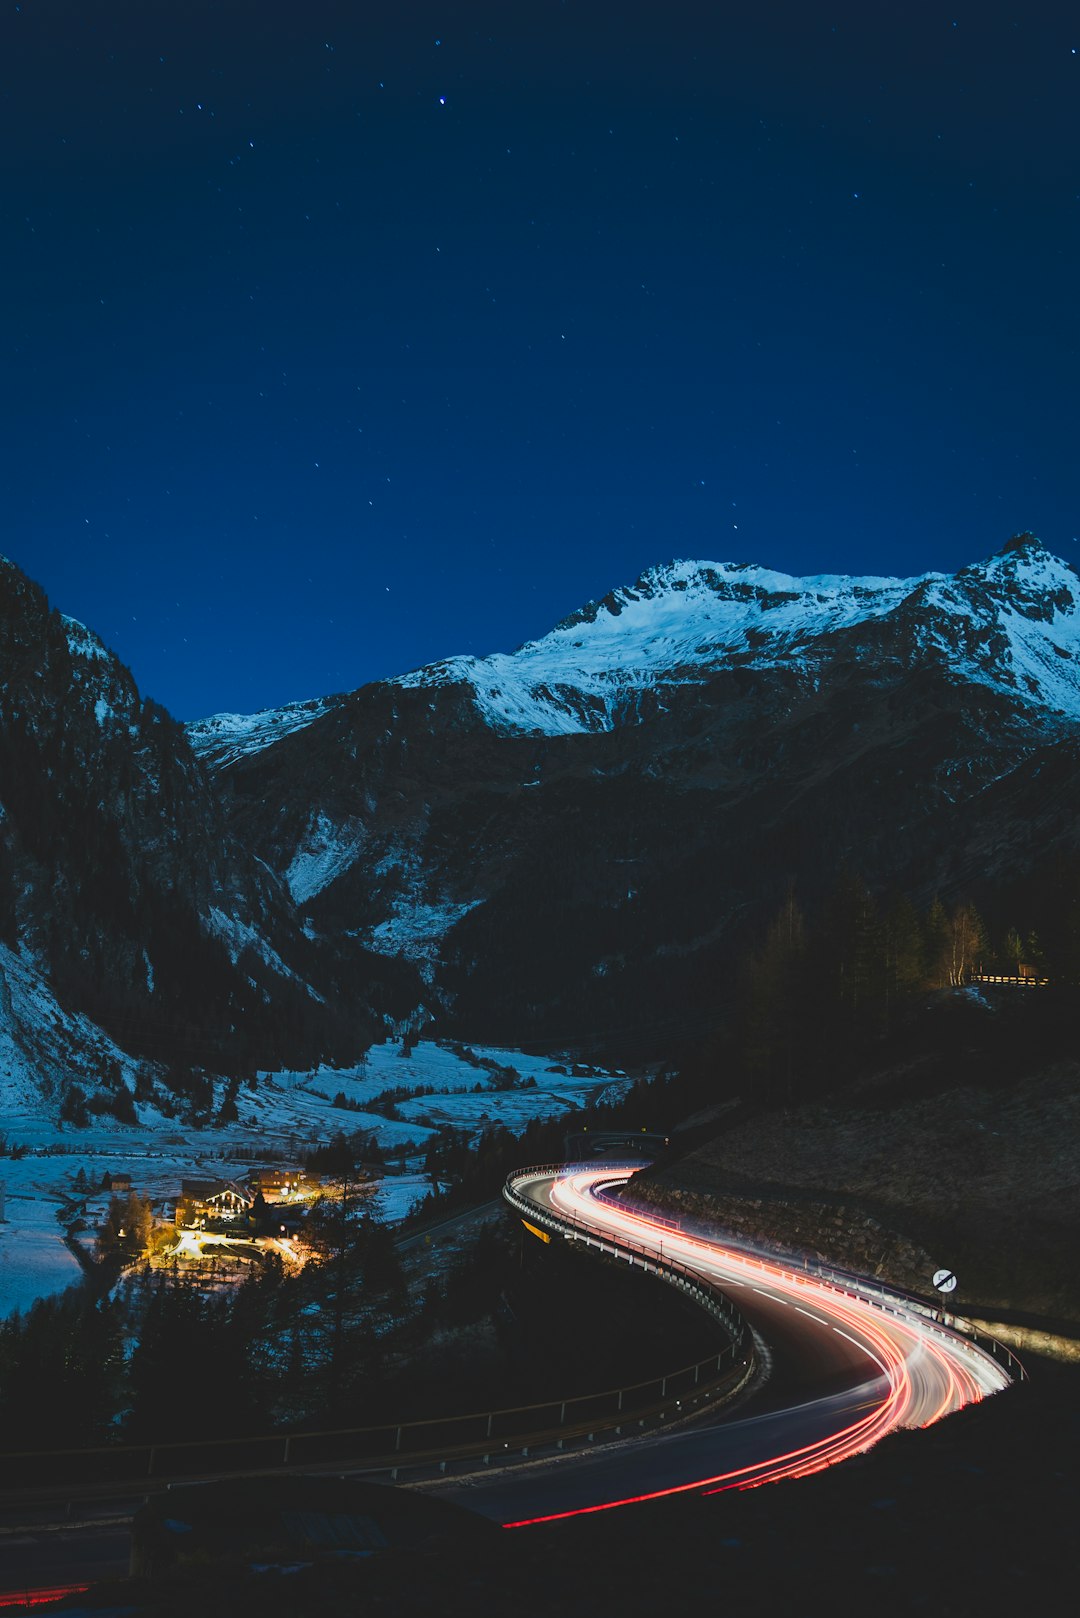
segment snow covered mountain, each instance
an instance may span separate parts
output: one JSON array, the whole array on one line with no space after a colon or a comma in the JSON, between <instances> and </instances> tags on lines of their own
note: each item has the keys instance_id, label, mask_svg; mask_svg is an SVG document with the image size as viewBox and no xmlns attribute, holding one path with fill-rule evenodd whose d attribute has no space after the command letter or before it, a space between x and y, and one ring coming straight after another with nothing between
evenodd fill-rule
<instances>
[{"instance_id":1,"label":"snow covered mountain","mask_svg":"<svg viewBox=\"0 0 1080 1618\"><path fill-rule=\"evenodd\" d=\"M958 678L979 681L1030 699L1031 706L1080 713L1080 580L1071 568L1025 537L1003 552L954 576L931 574L911 579L824 575L799 579L750 564L678 562L649 570L636 583L580 610L547 635L511 654L444 660L395 681L403 687L463 684L472 687L480 713L495 727L553 735L609 729L637 718L645 695L705 682L717 668L751 662L757 667L801 667L811 674L828 659L833 635L887 618L910 623L913 649L948 663Z\"/></svg>"},{"instance_id":2,"label":"snow covered mountain","mask_svg":"<svg viewBox=\"0 0 1080 1618\"><path fill-rule=\"evenodd\" d=\"M680 562L653 569L511 654L452 659L307 707L195 727L191 736L223 783L235 834L282 876L313 929L419 959L460 1016L505 1016L492 1033L614 1017L641 995L686 1002L696 971L719 959L794 877L810 894L845 864L914 893L953 892L1029 858L1033 827L1043 848L1070 844L1077 831L1066 806L1080 746L1080 577L1027 534L984 561L947 576L797 579L749 564Z\"/></svg>"},{"instance_id":3,"label":"snow covered mountain","mask_svg":"<svg viewBox=\"0 0 1080 1618\"><path fill-rule=\"evenodd\" d=\"M811 905L845 868L919 898L967 895L1080 845L1080 577L1025 534L988 559L947 576L797 579L745 563L676 562L653 569L511 654L449 659L393 680L251 716L219 715L184 729L139 693L130 674L90 630L52 610L42 591L9 563L0 561L0 1044L11 1074L36 1066L53 1103L77 1110L62 1054L93 1022L95 1055L79 1075L119 1117L154 1101L146 1087L171 1070L181 1088L200 1065L225 1070L357 1057L384 1016L435 1006L442 1027L476 1037L563 1045L646 1019L662 1024L697 1012L793 881ZM38 1003L57 1037L35 1057L20 1057ZM141 1056L143 1080L114 1051Z\"/></svg>"},{"instance_id":4,"label":"snow covered mountain","mask_svg":"<svg viewBox=\"0 0 1080 1618\"><path fill-rule=\"evenodd\" d=\"M982 683L1024 700L1035 714L1046 711L1080 718L1080 576L1026 534L987 560L950 575L933 573L907 579L826 575L798 578L752 564L679 561L650 569L636 581L577 611L543 637L507 654L445 659L386 682L403 689L467 687L482 718L496 730L551 736L591 733L638 721L667 690L706 683L716 670L751 663L757 668L790 667L812 675L829 661L836 635L886 620L907 634L911 653L937 662L958 680ZM223 768L311 724L347 697L330 697L247 715L220 714L187 726L192 745L214 767Z\"/></svg>"}]
</instances>

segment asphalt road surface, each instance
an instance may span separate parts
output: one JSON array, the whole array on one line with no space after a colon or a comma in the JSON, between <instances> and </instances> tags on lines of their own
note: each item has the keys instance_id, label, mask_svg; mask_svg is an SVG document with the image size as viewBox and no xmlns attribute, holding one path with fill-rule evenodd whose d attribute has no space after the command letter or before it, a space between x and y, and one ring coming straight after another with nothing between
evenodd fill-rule
<instances>
[{"instance_id":1,"label":"asphalt road surface","mask_svg":"<svg viewBox=\"0 0 1080 1618\"><path fill-rule=\"evenodd\" d=\"M865 1449L896 1427L922 1426L1008 1385L1008 1377L991 1357L914 1311L886 1312L860 1289L851 1295L780 1264L674 1231L637 1213L596 1200L596 1191L613 1183L612 1169L596 1168L521 1177L515 1189L538 1207L601 1236L620 1238L691 1267L726 1291L767 1347L773 1370L761 1392L725 1419L609 1444L587 1455L569 1454L492 1474L435 1485L439 1493L508 1525L595 1511L668 1493L736 1488L812 1472Z\"/></svg>"}]
</instances>

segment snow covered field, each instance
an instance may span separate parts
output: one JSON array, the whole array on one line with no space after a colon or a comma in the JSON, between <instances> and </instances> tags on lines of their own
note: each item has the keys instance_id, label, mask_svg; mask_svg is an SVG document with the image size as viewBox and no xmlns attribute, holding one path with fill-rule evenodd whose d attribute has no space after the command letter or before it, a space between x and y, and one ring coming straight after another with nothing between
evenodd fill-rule
<instances>
[{"instance_id":1,"label":"snow covered field","mask_svg":"<svg viewBox=\"0 0 1080 1618\"><path fill-rule=\"evenodd\" d=\"M503 1048L461 1047L421 1040L407 1057L397 1043L373 1047L362 1062L348 1068L260 1073L255 1088L242 1087L237 1097L238 1121L198 1131L145 1108L142 1128L128 1128L106 1115L83 1129L58 1124L44 1101L25 1081L25 1060L18 1084L0 1082L0 1135L26 1155L0 1158L0 1180L7 1188L7 1223L0 1226L0 1318L79 1280L79 1265L64 1243L57 1208L77 1195L74 1183L80 1170L92 1191L86 1200L89 1225L104 1212L110 1194L97 1191L104 1174L130 1174L133 1188L160 1209L175 1202L183 1177L246 1179L255 1150L287 1166L337 1133L370 1132L384 1150L397 1148L416 1157L436 1130L450 1125L476 1136L495 1123L519 1133L534 1119L550 1117L622 1096L633 1082L624 1075L583 1067L574 1075L568 1062ZM414 1170L385 1176L376 1195L379 1214L388 1223L399 1223L428 1192L429 1181ZM372 1110L373 1105L385 1105L394 1117Z\"/></svg>"},{"instance_id":2,"label":"snow covered field","mask_svg":"<svg viewBox=\"0 0 1080 1618\"><path fill-rule=\"evenodd\" d=\"M300 1141L337 1132L370 1131L384 1150L410 1145L422 1148L435 1129L452 1125L476 1136L496 1122L518 1133L534 1120L620 1098L633 1083L624 1075L592 1068L573 1074L567 1062L497 1047L461 1047L421 1040L410 1055L402 1056L399 1044L373 1046L362 1063L349 1068L322 1067L312 1072L283 1072L261 1077L255 1091L243 1090L237 1100L241 1128L300 1135ZM371 1108L387 1091L421 1092L395 1101L390 1119ZM349 1107L331 1105L342 1096Z\"/></svg>"},{"instance_id":3,"label":"snow covered field","mask_svg":"<svg viewBox=\"0 0 1080 1618\"><path fill-rule=\"evenodd\" d=\"M6 1189L6 1221L0 1224L0 1319L17 1310L26 1311L37 1298L63 1291L82 1277L80 1264L64 1243L64 1231L56 1216L60 1205L50 1162L40 1159L26 1159L13 1163L0 1160L0 1182Z\"/></svg>"}]
</instances>

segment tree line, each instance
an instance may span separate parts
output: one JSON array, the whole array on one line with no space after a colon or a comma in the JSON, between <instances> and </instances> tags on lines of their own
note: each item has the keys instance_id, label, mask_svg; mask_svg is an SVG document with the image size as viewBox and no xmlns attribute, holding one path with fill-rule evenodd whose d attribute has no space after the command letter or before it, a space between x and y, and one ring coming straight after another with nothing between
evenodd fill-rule
<instances>
[{"instance_id":1,"label":"tree line","mask_svg":"<svg viewBox=\"0 0 1080 1618\"><path fill-rule=\"evenodd\" d=\"M736 1049L748 1086L762 1100L788 1104L825 1086L836 1063L892 1033L919 998L932 991L963 986L976 974L1018 975L1021 969L1048 980L1051 992L1073 996L1080 981L1080 863L1060 863L1057 882L1030 889L987 890L983 909L966 898L947 904L937 897L921 909L903 894L875 894L859 876L845 872L824 901L808 914L793 887L743 964L734 1025Z\"/></svg>"}]
</instances>

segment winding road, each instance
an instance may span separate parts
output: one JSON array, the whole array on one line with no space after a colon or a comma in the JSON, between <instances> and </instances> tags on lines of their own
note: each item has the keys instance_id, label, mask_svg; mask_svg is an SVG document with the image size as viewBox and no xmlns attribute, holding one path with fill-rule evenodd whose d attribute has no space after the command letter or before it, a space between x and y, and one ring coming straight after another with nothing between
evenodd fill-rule
<instances>
[{"instance_id":1,"label":"winding road","mask_svg":"<svg viewBox=\"0 0 1080 1618\"><path fill-rule=\"evenodd\" d=\"M766 1377L726 1409L582 1449L574 1449L418 1485L512 1528L581 1515L684 1492L719 1492L812 1473L870 1447L894 1428L922 1426L1009 1386L1010 1376L989 1354L873 1282L847 1279L846 1285L676 1229L607 1195L633 1172L608 1165L524 1171L510 1178L513 1193L539 1223L569 1239L596 1238L631 1244L656 1259L676 1261L726 1293L755 1333ZM0 1529L0 1590L40 1586L48 1579L68 1582L119 1573L127 1562L127 1524L82 1522L60 1532L46 1528Z\"/></svg>"},{"instance_id":2,"label":"winding road","mask_svg":"<svg viewBox=\"0 0 1080 1618\"><path fill-rule=\"evenodd\" d=\"M674 1493L742 1488L811 1473L868 1448L893 1429L923 1426L1010 1385L1008 1374L988 1353L871 1283L851 1283L847 1290L768 1259L673 1230L659 1220L600 1198L630 1175L600 1166L565 1171L524 1171L512 1180L514 1192L547 1217L573 1222L563 1232L570 1239L582 1231L635 1244L662 1259L675 1259L726 1292L758 1335L773 1371L761 1391L726 1417L605 1445L588 1455L566 1455L470 1480L449 1480L438 1492L512 1527L591 1512Z\"/></svg>"}]
</instances>

